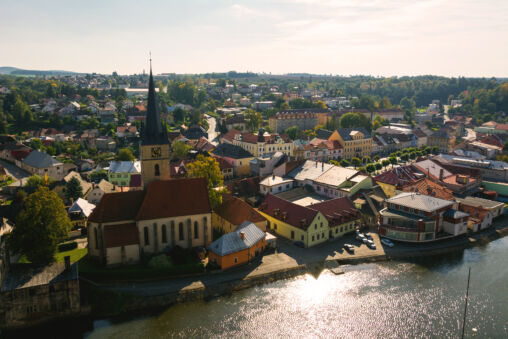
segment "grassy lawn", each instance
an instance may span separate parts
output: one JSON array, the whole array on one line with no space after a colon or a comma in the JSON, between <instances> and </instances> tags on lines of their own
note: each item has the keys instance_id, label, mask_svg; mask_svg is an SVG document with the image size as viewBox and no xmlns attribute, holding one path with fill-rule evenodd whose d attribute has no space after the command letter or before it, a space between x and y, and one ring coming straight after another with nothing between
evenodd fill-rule
<instances>
[{"instance_id":1,"label":"grassy lawn","mask_svg":"<svg viewBox=\"0 0 508 339\"><path fill-rule=\"evenodd\" d=\"M82 249L77 248L69 251L59 252L55 253L55 258L56 262L60 262L63 263L64 261L64 257L66 256L70 256L71 258L71 262L76 262L80 260L85 257L88 251L87 247ZM30 263L30 261L26 258L25 254L19 258L19 263Z\"/></svg>"}]
</instances>

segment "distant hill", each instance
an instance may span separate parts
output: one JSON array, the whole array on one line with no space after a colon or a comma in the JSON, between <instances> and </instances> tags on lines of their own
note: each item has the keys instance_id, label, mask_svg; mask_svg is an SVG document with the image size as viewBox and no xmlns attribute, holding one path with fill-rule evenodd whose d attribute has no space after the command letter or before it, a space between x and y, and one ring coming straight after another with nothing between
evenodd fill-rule
<instances>
[{"instance_id":1,"label":"distant hill","mask_svg":"<svg viewBox=\"0 0 508 339\"><path fill-rule=\"evenodd\" d=\"M84 74L82 73L78 73L70 71L56 70L27 70L14 67L5 66L0 68L0 74L18 75L23 76L52 76L71 75Z\"/></svg>"}]
</instances>

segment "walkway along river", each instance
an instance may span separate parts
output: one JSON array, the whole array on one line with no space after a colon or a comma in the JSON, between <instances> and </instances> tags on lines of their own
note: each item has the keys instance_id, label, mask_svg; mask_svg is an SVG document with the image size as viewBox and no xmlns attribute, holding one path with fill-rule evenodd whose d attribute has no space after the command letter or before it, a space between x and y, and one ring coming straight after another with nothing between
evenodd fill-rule
<instances>
[{"instance_id":1,"label":"walkway along river","mask_svg":"<svg viewBox=\"0 0 508 339\"><path fill-rule=\"evenodd\" d=\"M325 270L318 278L307 275L259 286L207 301L190 302L173 306L159 313L141 317L97 320L93 324L94 329L84 334L88 338L191 337L336 337L361 338L430 337L460 337L468 267L472 268L466 329L466 337L508 338L508 238L502 238L486 245L452 253L409 261L400 261L344 266L345 274L337 276Z\"/></svg>"}]
</instances>

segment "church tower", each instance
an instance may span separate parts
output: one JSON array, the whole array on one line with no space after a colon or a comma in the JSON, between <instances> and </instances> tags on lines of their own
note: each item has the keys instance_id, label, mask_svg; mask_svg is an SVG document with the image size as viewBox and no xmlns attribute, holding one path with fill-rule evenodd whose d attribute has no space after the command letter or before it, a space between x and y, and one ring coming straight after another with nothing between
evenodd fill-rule
<instances>
[{"instance_id":1,"label":"church tower","mask_svg":"<svg viewBox=\"0 0 508 339\"><path fill-rule=\"evenodd\" d=\"M166 180L170 178L170 145L166 127L161 124L159 109L157 104L151 65L151 58L150 60L150 68L148 96L147 113L145 125L141 131L140 155L141 165L141 171L144 187L146 188L150 182L158 180Z\"/></svg>"}]
</instances>

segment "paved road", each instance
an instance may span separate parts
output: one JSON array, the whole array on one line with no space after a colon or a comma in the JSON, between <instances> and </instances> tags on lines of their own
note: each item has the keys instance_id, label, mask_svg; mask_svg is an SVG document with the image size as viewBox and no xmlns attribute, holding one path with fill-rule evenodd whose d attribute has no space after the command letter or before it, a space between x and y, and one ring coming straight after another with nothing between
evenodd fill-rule
<instances>
[{"instance_id":1,"label":"paved road","mask_svg":"<svg viewBox=\"0 0 508 339\"><path fill-rule=\"evenodd\" d=\"M218 143L219 142L215 139L217 138L219 134L217 130L216 132L216 119L213 117L206 114L204 115L207 120L209 127L207 132L208 134L208 139L212 144L217 145Z\"/></svg>"},{"instance_id":2,"label":"paved road","mask_svg":"<svg viewBox=\"0 0 508 339\"><path fill-rule=\"evenodd\" d=\"M463 138L466 140L476 140L476 133L473 129L469 128L466 128L466 136Z\"/></svg>"},{"instance_id":3,"label":"paved road","mask_svg":"<svg viewBox=\"0 0 508 339\"><path fill-rule=\"evenodd\" d=\"M8 175L17 180L9 185L10 186L20 186L20 179L24 179L30 176L31 175L27 172L18 167L13 164L0 159L0 165L2 165L5 169ZM22 180L25 181L27 180Z\"/></svg>"}]
</instances>

